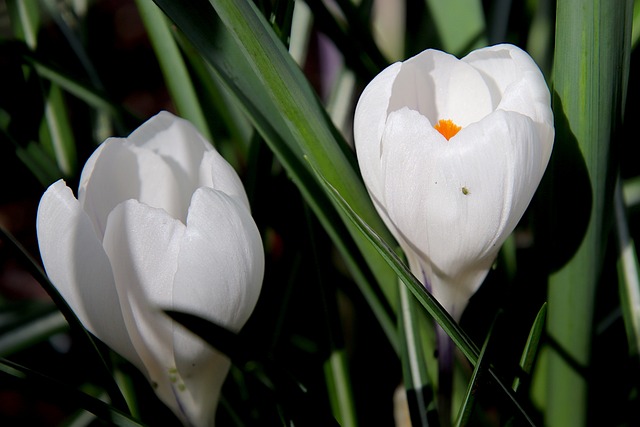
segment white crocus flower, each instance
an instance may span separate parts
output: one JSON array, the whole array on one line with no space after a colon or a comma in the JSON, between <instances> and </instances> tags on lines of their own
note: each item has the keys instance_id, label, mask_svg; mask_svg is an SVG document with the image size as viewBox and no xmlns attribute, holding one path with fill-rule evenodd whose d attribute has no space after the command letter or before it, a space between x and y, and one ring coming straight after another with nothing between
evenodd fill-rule
<instances>
[{"instance_id":1,"label":"white crocus flower","mask_svg":"<svg viewBox=\"0 0 640 427\"><path fill-rule=\"evenodd\" d=\"M515 46L504 44L476 50L460 60L449 54L435 50L427 50L410 59L389 66L366 87L357 105L354 126L355 144L362 175L377 210L404 250L412 271L457 321L460 317L469 299L483 281L502 244L515 227L529 204L548 163L554 140L553 115L550 106L550 95L542 73L529 55Z\"/></svg>"},{"instance_id":2,"label":"white crocus flower","mask_svg":"<svg viewBox=\"0 0 640 427\"><path fill-rule=\"evenodd\" d=\"M87 162L82 172L77 199L62 180L51 185L40 200L37 221L38 241L43 262L50 279L86 328L142 371L153 386L157 395L187 426L213 426L219 394L230 365L230 360L169 319L159 310L171 309L192 313L237 332L248 319L258 299L264 273L264 256L260 234L250 214L247 196L235 171L188 122L167 112L162 112L146 122L127 138L110 138L100 145Z\"/></svg>"}]
</instances>

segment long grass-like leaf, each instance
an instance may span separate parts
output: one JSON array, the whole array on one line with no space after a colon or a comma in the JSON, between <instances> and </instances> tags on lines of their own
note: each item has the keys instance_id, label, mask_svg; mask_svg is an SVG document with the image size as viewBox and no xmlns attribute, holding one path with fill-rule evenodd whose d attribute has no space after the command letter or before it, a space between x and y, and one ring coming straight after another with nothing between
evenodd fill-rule
<instances>
[{"instance_id":1,"label":"long grass-like leaf","mask_svg":"<svg viewBox=\"0 0 640 427\"><path fill-rule=\"evenodd\" d=\"M201 0L192 2L189 8L184 8L175 2L164 0L155 1L183 32L193 45L215 70L217 74L244 109L247 115L286 169L338 249L394 348L398 348L394 321L387 307L395 308L395 278L386 264L381 262L378 254L366 249L368 245L348 223L344 221L303 159L305 153L313 153L321 168L343 187L367 218L377 225L377 230L392 239L373 208L360 177L356 175L353 155L335 139L340 138L300 70L262 16L245 0L237 2L222 2L220 6L226 13L228 29L222 24L209 3ZM373 274L373 278L363 269L362 257ZM376 281L385 294L381 299Z\"/></svg>"},{"instance_id":2,"label":"long grass-like leaf","mask_svg":"<svg viewBox=\"0 0 640 427\"><path fill-rule=\"evenodd\" d=\"M596 287L601 275L612 210L613 192L618 170L612 167L611 138L621 122L626 93L629 69L633 0L598 1L559 0L557 4L555 50L553 71L554 113L556 121L556 143L551 163L554 191L569 190L557 195L557 199L580 196L576 202L584 205L569 212L564 224L578 223L580 215L586 215L585 228L578 233L573 253L567 253L565 264L550 276L548 292L548 332L552 340L559 344L561 351L549 350L548 355L545 407L545 423L550 426L583 426L587 424L588 410L589 382L576 366L587 369L591 363L591 339ZM559 164L558 155L573 150L568 160L574 165L582 163L584 167L583 177L566 171L566 163ZM551 231L559 242L566 230L564 226ZM554 214L563 210L555 206Z\"/></svg>"},{"instance_id":3,"label":"long grass-like leaf","mask_svg":"<svg viewBox=\"0 0 640 427\"><path fill-rule=\"evenodd\" d=\"M547 309L547 303L545 302L539 311L532 326L520 360L520 367L523 373L527 375L531 373L534 361L537 355L541 337L544 331ZM514 381L513 386L514 391L517 391L521 382L519 375Z\"/></svg>"},{"instance_id":4,"label":"long grass-like leaf","mask_svg":"<svg viewBox=\"0 0 640 427\"><path fill-rule=\"evenodd\" d=\"M374 209L372 203L360 177L355 170L355 157L345 144L337 139L339 135L332 125L311 87L302 72L252 3L246 0L233 1L223 0L211 0L212 4L223 22L237 42L243 55L249 62L270 103L274 106L288 129L293 139L286 143L298 145L299 149L347 199L351 206L380 233L391 239L392 238ZM388 282L390 276L387 268L380 269L379 256L368 249L366 243L359 238L355 230L351 229L352 235L365 257L369 262L369 267L383 279L379 282L389 302L396 302L395 284Z\"/></svg>"}]
</instances>

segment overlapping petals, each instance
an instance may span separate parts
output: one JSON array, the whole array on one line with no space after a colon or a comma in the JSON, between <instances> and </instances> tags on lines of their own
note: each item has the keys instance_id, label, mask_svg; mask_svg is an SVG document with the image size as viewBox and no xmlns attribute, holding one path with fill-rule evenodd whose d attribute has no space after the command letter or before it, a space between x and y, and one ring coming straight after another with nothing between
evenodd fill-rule
<instances>
[{"instance_id":1,"label":"overlapping petals","mask_svg":"<svg viewBox=\"0 0 640 427\"><path fill-rule=\"evenodd\" d=\"M63 181L55 182L43 195L38 211L37 230L43 263L52 282L87 329L139 368L153 385L158 396L187 424L201 426L213 424L219 392L230 365L228 359L164 316L160 309L174 309L192 313L237 332L249 318L259 296L264 268L264 257L260 235L250 214L248 201L240 180L233 169L189 123L163 111L141 126L126 139L110 138L95 151L83 169L77 199Z\"/></svg>"},{"instance_id":2,"label":"overlapping petals","mask_svg":"<svg viewBox=\"0 0 640 427\"><path fill-rule=\"evenodd\" d=\"M461 60L440 51L428 50L404 62L391 65L373 80L364 91L357 106L354 127L355 142L360 168L369 192L378 211L407 254L412 271L427 286L454 317L459 318L469 298L482 283L501 245L517 224L527 207L543 175L551 153L554 134L549 92L539 69L527 54L515 46L497 45L472 52ZM440 120L450 120L462 129L448 140L434 127Z\"/></svg>"}]
</instances>

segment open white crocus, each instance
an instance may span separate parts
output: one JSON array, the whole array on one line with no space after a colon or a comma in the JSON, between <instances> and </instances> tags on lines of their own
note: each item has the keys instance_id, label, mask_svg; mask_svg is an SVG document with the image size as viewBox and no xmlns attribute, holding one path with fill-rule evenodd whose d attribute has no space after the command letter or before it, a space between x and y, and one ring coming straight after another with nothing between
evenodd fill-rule
<instances>
[{"instance_id":1,"label":"open white crocus","mask_svg":"<svg viewBox=\"0 0 640 427\"><path fill-rule=\"evenodd\" d=\"M85 327L144 373L159 397L187 426L213 426L219 393L230 366L230 360L163 314L160 309L172 309L192 313L237 332L245 324L258 299L264 273L264 254L260 235L250 213L248 200L238 175L190 123L167 112L160 112L126 138L109 138L91 155L82 172L77 199L62 180L51 185L43 195L38 209L37 230L40 251L46 271L52 282Z\"/></svg>"},{"instance_id":2,"label":"open white crocus","mask_svg":"<svg viewBox=\"0 0 640 427\"><path fill-rule=\"evenodd\" d=\"M412 271L457 321L460 317L470 298L484 280L503 242L514 229L530 202L548 163L554 140L553 114L550 105L550 95L542 73L529 55L515 46L502 44L474 51L460 60L449 54L435 50L427 50L403 62L395 63L384 70L365 88L356 108L354 127L355 144L362 175L377 210L405 252Z\"/></svg>"}]
</instances>

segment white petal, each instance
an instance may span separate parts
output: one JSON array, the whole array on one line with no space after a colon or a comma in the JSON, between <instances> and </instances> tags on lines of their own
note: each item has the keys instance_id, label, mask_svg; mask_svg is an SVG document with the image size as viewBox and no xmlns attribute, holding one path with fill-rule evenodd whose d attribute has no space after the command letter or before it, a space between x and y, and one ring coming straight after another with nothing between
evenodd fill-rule
<instances>
[{"instance_id":1,"label":"white petal","mask_svg":"<svg viewBox=\"0 0 640 427\"><path fill-rule=\"evenodd\" d=\"M128 137L127 141L135 146L158 154L168 165L172 170L180 187L180 192L186 195L186 205L188 206L191 194L200 186L209 184L201 182L199 168L205 154L215 151L211 145L190 122L174 115L166 111L162 111L145 122Z\"/></svg>"},{"instance_id":2,"label":"white petal","mask_svg":"<svg viewBox=\"0 0 640 427\"><path fill-rule=\"evenodd\" d=\"M187 220L187 227L181 247L173 290L174 308L184 310L216 322L234 331L238 331L248 318L254 307L260 292L264 268L264 256L260 234L248 210L233 198L221 192L207 188L200 188L194 193Z\"/></svg>"},{"instance_id":3,"label":"white petal","mask_svg":"<svg viewBox=\"0 0 640 427\"><path fill-rule=\"evenodd\" d=\"M216 350L200 342L199 338L193 336L189 333L176 335L175 343L176 347L186 346L193 350L197 350L197 358L190 358L183 354L177 358L177 369L180 382L175 392L181 408L190 424L197 427L208 427L214 425L216 411L221 390L231 365L229 358Z\"/></svg>"},{"instance_id":4,"label":"white petal","mask_svg":"<svg viewBox=\"0 0 640 427\"><path fill-rule=\"evenodd\" d=\"M144 364L144 370L159 397L179 415L181 414L180 406L175 398L176 382L172 381L177 374L173 354L173 330L172 322L160 312L160 308L170 308L172 304L172 295L173 283L181 241L186 227L179 221L172 218L163 210L150 207L133 200L129 200L117 206L109 216L104 239L104 246L113 267L114 276L128 332L135 348Z\"/></svg>"},{"instance_id":5,"label":"white petal","mask_svg":"<svg viewBox=\"0 0 640 427\"><path fill-rule=\"evenodd\" d=\"M403 244L403 249L407 257L411 271L425 286L456 321L459 321L471 297L482 283L488 272L488 269L481 265L468 267L461 275L454 278L443 275L432 265L428 259L422 258L409 247Z\"/></svg>"},{"instance_id":6,"label":"white petal","mask_svg":"<svg viewBox=\"0 0 640 427\"><path fill-rule=\"evenodd\" d=\"M472 123L479 121L494 110L500 98L498 93L490 88L480 74L472 67L461 61L458 61L451 71L449 82L447 101L442 113L438 119L450 119L459 126L465 127Z\"/></svg>"},{"instance_id":7,"label":"white petal","mask_svg":"<svg viewBox=\"0 0 640 427\"><path fill-rule=\"evenodd\" d=\"M135 147L120 138L110 138L102 144L98 156L91 163L92 168L90 175L83 175L84 180L79 189L79 200L83 208L92 220L100 239L102 239L108 215L119 203L129 199L135 199L154 207L162 208L176 218L185 218L189 200L181 193L174 174L167 164L155 153Z\"/></svg>"},{"instance_id":8,"label":"white petal","mask_svg":"<svg viewBox=\"0 0 640 427\"><path fill-rule=\"evenodd\" d=\"M152 117L131 133L127 139L130 143L138 147L153 151L162 157L172 162L179 167L184 175L189 176L193 183L197 183L197 168L205 152L213 150L211 146L191 123L166 111L163 111Z\"/></svg>"},{"instance_id":9,"label":"white petal","mask_svg":"<svg viewBox=\"0 0 640 427\"><path fill-rule=\"evenodd\" d=\"M428 50L404 62L383 87L387 92L380 99L387 100L388 84L392 86L386 117L379 112L368 119L365 107L355 121L355 140L361 172L376 208L407 254L412 270L455 316L459 316L471 295L482 282L500 246L522 216L543 174L551 152L554 134L549 95L542 73L527 54L514 46L500 45L473 52L461 60L443 52ZM447 142L432 126L441 119L449 119L463 128ZM367 94L367 104L374 104L377 93ZM372 82L373 92L377 88L376 79Z\"/></svg>"},{"instance_id":10,"label":"white petal","mask_svg":"<svg viewBox=\"0 0 640 427\"><path fill-rule=\"evenodd\" d=\"M541 177L540 170L542 151L537 139L536 128L530 119L515 113L496 112L490 118L461 130L456 137L447 142L442 139L434 139L433 133L426 124L419 126L419 116L406 111L390 115L384 139L386 148L384 153L386 189L384 202L390 217L403 237L421 257L429 260L441 275L454 278L467 267L478 264L488 268L503 241L512 230L526 208Z\"/></svg>"},{"instance_id":11,"label":"white petal","mask_svg":"<svg viewBox=\"0 0 640 427\"><path fill-rule=\"evenodd\" d=\"M384 70L369 83L360 97L356 107L354 119L354 138L358 160L362 175L365 180L368 189L374 197L378 197L382 191L380 166L381 144L394 81L401 67L401 63L395 63Z\"/></svg>"},{"instance_id":12,"label":"white petal","mask_svg":"<svg viewBox=\"0 0 640 427\"><path fill-rule=\"evenodd\" d=\"M492 147L496 156L501 151L507 158L507 169L505 173L506 191L500 233L491 244L499 246L515 227L526 210L541 180L550 157L552 139L548 139L548 134L541 135L539 126L535 123L530 118L514 112L506 112L498 110L483 121L477 130L485 135L485 141L493 141ZM469 134L467 138L474 139Z\"/></svg>"},{"instance_id":13,"label":"white petal","mask_svg":"<svg viewBox=\"0 0 640 427\"><path fill-rule=\"evenodd\" d=\"M454 317L459 318L469 298L477 289L486 275L501 245L517 223L527 206L541 178L540 165L543 151L537 139L536 126L527 118L518 114L499 111L482 121L460 131L456 137L447 142L416 112L406 109L390 114L384 139L385 149L383 156L386 191L383 203L394 226L392 230L408 255L413 272L431 288L434 295Z\"/></svg>"},{"instance_id":14,"label":"white petal","mask_svg":"<svg viewBox=\"0 0 640 427\"><path fill-rule=\"evenodd\" d=\"M81 209L71 190L60 180L50 186L43 196L38 209L37 222L37 231L40 250L45 268L50 279L86 328L117 352L137 366L142 366L127 333L113 277L110 263L88 217Z\"/></svg>"},{"instance_id":15,"label":"white petal","mask_svg":"<svg viewBox=\"0 0 640 427\"><path fill-rule=\"evenodd\" d=\"M395 79L389 112L393 112L405 106L422 113L433 125L442 119L450 119L460 126L464 126L477 121L491 112L499 102L500 98L490 90L482 76L472 67L449 54L435 50L427 50L402 63L402 69Z\"/></svg>"},{"instance_id":16,"label":"white petal","mask_svg":"<svg viewBox=\"0 0 640 427\"><path fill-rule=\"evenodd\" d=\"M109 216L108 226L104 240L104 247L110 259L116 280L117 286L134 286L139 286L153 305L169 307L172 305L172 297L174 277L177 269L180 247L186 228L183 223L173 218L163 210L151 207L134 200L128 200L117 206Z\"/></svg>"},{"instance_id":17,"label":"white petal","mask_svg":"<svg viewBox=\"0 0 640 427\"><path fill-rule=\"evenodd\" d=\"M475 68L481 73L488 83L495 86L501 95L505 92L506 87L522 78L522 69L513 59L511 53L519 49L514 46L504 44L484 48L473 51L460 60Z\"/></svg>"},{"instance_id":18,"label":"white petal","mask_svg":"<svg viewBox=\"0 0 640 427\"><path fill-rule=\"evenodd\" d=\"M483 201L477 177L468 174L477 172L465 166L457 138L447 141L416 112L406 109L390 114L384 139L385 149L383 156L385 183L385 193L384 204L390 217L403 239L412 244L422 257L428 257L447 275L453 276L477 254L478 249L469 247L466 241L471 237L467 233L467 226L479 220L470 203ZM484 237L492 236L498 225L485 225L479 229ZM474 246L482 244L483 240L476 232ZM468 188L471 194L464 195L463 188Z\"/></svg>"},{"instance_id":19,"label":"white petal","mask_svg":"<svg viewBox=\"0 0 640 427\"><path fill-rule=\"evenodd\" d=\"M221 192L202 187L194 193L187 221L187 229L184 235L174 287L174 309L191 313L207 319L236 332L244 325L256 304L260 292L264 270L264 256L260 235L247 209L235 199ZM218 395L229 366L228 360L188 332L178 328L174 334L176 364L181 378L186 386L179 398L189 414L190 420L204 420L214 415L215 406L213 398Z\"/></svg>"},{"instance_id":20,"label":"white petal","mask_svg":"<svg viewBox=\"0 0 640 427\"><path fill-rule=\"evenodd\" d=\"M82 194L86 191L86 187L93 173L94 168L97 161L100 156L103 149L107 145L105 141L96 148L96 149L87 160L84 165L81 174L79 182L78 193L80 199Z\"/></svg>"},{"instance_id":21,"label":"white petal","mask_svg":"<svg viewBox=\"0 0 640 427\"><path fill-rule=\"evenodd\" d=\"M213 150L206 153L202 160L200 167L200 186L206 186L222 192L235 199L244 205L246 209L250 209L249 202L243 185L238 175L230 164L216 151Z\"/></svg>"},{"instance_id":22,"label":"white petal","mask_svg":"<svg viewBox=\"0 0 640 427\"><path fill-rule=\"evenodd\" d=\"M518 47L507 44L502 44L474 51L462 59L480 71L489 84L496 86L501 94L502 100L498 108L522 113L530 117L537 122L545 123L553 127L553 117L550 105L550 94L542 73L532 58Z\"/></svg>"},{"instance_id":23,"label":"white petal","mask_svg":"<svg viewBox=\"0 0 640 427\"><path fill-rule=\"evenodd\" d=\"M245 191L240 179L234 169L229 164L211 145L190 122L174 115L166 111L162 111L143 124L126 139L137 147L152 151L160 156L172 170L179 187L178 191L183 197L181 218L185 219L186 209L190 202L191 196L196 189L203 186L212 187L234 197L249 206Z\"/></svg>"}]
</instances>

